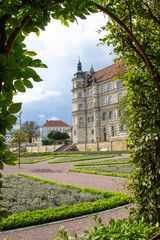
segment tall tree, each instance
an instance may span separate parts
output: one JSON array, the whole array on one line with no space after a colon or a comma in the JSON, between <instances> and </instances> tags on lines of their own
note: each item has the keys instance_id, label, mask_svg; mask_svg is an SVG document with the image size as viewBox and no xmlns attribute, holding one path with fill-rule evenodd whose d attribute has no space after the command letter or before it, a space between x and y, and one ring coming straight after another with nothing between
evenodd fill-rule
<instances>
[{"instance_id":1,"label":"tall tree","mask_svg":"<svg viewBox=\"0 0 160 240\"><path fill-rule=\"evenodd\" d=\"M31 144L33 142L33 138L37 139L37 138L39 135L39 128L40 128L35 121L26 121L23 125L22 123L23 128L27 130L28 134L28 140Z\"/></svg>"},{"instance_id":2,"label":"tall tree","mask_svg":"<svg viewBox=\"0 0 160 240\"><path fill-rule=\"evenodd\" d=\"M14 164L10 153L6 151L5 138L6 130L12 131L11 130L17 119L15 115L21 110L21 103L13 103L13 95L17 92L25 92L26 88L30 88L34 87L30 79L37 82L43 81L33 68L39 67L46 68L46 65L42 63L40 59L33 59L37 54L33 51L28 51L24 42L26 36L33 32L35 32L38 36L41 30L45 30L45 28L52 18L61 20L59 21L68 26L68 21L73 22L79 17L85 19L85 15L88 15L92 12L98 11L92 5L92 1L78 0L77 1L71 0L32 0L5 0L0 2L0 117L0 168L2 171L5 163ZM4 211L0 211L0 217L4 215Z\"/></svg>"},{"instance_id":3,"label":"tall tree","mask_svg":"<svg viewBox=\"0 0 160 240\"><path fill-rule=\"evenodd\" d=\"M102 27L100 31L107 31L106 36L101 40L103 44L113 45L114 51L120 57L116 60L122 60L129 67L130 71L120 78L126 86L128 91L128 104L127 109L130 113L129 122L129 138L130 142L129 146L132 151L131 160L135 167L135 173L133 177L133 182L131 188L134 194L138 207L137 216L144 216L146 220L155 222L160 220L160 84L160 64L159 60L160 56L160 3L158 0L127 0L115 1L109 0L107 1L97 1L96 5L98 9L108 15L109 19L104 27Z\"/></svg>"}]
</instances>

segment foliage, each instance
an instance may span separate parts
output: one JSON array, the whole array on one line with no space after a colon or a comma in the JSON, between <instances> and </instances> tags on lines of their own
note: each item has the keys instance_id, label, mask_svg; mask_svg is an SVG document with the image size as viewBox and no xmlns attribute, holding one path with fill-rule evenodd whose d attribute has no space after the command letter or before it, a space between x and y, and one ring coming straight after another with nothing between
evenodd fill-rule
<instances>
[{"instance_id":1,"label":"foliage","mask_svg":"<svg viewBox=\"0 0 160 240\"><path fill-rule=\"evenodd\" d=\"M107 172L94 170L90 170L86 169L88 170L85 169L76 168L68 170L72 172L82 173L93 174L97 175L110 176L119 177L128 178L132 175L128 173L112 172Z\"/></svg>"},{"instance_id":2,"label":"foliage","mask_svg":"<svg viewBox=\"0 0 160 240\"><path fill-rule=\"evenodd\" d=\"M13 130L11 133L11 138L13 139L9 142L14 145L14 144L21 145L21 143L26 143L28 139L28 131L27 133L26 129L23 128L16 130Z\"/></svg>"},{"instance_id":3,"label":"foliage","mask_svg":"<svg viewBox=\"0 0 160 240\"><path fill-rule=\"evenodd\" d=\"M53 164L57 163L70 162L80 161L89 160L98 159L107 158L114 157L114 155L110 155L106 156L102 156L92 157L87 157L83 158L85 157L77 158L72 158L72 155L71 158L68 159L64 158L66 159L62 159L54 160L47 163L49 163Z\"/></svg>"},{"instance_id":4,"label":"foliage","mask_svg":"<svg viewBox=\"0 0 160 240\"><path fill-rule=\"evenodd\" d=\"M25 37L34 32L38 35L40 34L40 30L45 30L45 28L52 18L57 19L67 26L69 26L68 22L74 22L78 17L84 19L91 13L97 12L96 8L93 5L92 0L84 1L85 0L70 1L60 0L54 1L50 0L30 1L17 0L15 1L6 0L4 1L0 1L0 113L1 117L0 122L0 167L2 171L4 163L14 164L13 162L14 158L11 157L11 153L6 152L5 138L6 130L12 131L11 130L16 122L17 118L15 115L21 110L21 103L13 103L13 96L19 92L25 92L27 88L33 88L33 82L40 82L42 80L35 70L36 67L46 68L46 65L42 63L40 59L36 59L36 53L33 51L28 51L24 43ZM0 210L0 216L4 216L4 211Z\"/></svg>"},{"instance_id":5,"label":"foliage","mask_svg":"<svg viewBox=\"0 0 160 240\"><path fill-rule=\"evenodd\" d=\"M35 124L37 123L33 121L26 121L22 126L27 130L28 134L28 139L31 144L33 142L33 138L37 139L37 138L39 135L39 125Z\"/></svg>"},{"instance_id":6,"label":"foliage","mask_svg":"<svg viewBox=\"0 0 160 240\"><path fill-rule=\"evenodd\" d=\"M109 209L129 203L132 199L129 195L121 193L116 193L107 191L103 191L94 189L84 188L79 187L70 185L57 183L52 181L35 177L30 176L23 174L19 174L26 177L30 179L33 179L37 181L41 184L42 182L51 184L51 185L55 184L57 185L66 187L70 189L76 189L79 191L94 194L101 194L104 198L105 199L94 201L96 202L81 203L71 206L63 206L55 208L49 208L45 210L37 210L29 212L30 211L23 212L9 216L7 219L3 219L2 226L3 230L11 229L21 227L28 226L55 221L83 215L101 211L104 210Z\"/></svg>"},{"instance_id":7,"label":"foliage","mask_svg":"<svg viewBox=\"0 0 160 240\"><path fill-rule=\"evenodd\" d=\"M126 118L129 135L129 147L131 150L131 161L135 167L135 173L133 176L133 183L130 187L135 197L135 200L137 204L137 217L145 216L144 217L146 221L160 222L160 151L160 84L160 66L159 62L160 52L160 47L159 43L160 35L160 3L158 0L154 1L124 0L120 1L102 1L104 6L96 6L110 17L107 23L100 31L105 31L106 33L105 37L101 40L103 44L113 45L113 52L119 56L115 61L123 60L123 63L127 66L129 71L124 75L117 76L127 88L127 104L123 119Z\"/></svg>"},{"instance_id":8,"label":"foliage","mask_svg":"<svg viewBox=\"0 0 160 240\"><path fill-rule=\"evenodd\" d=\"M90 240L95 239L99 240L103 239L108 240L117 240L115 239L122 240L136 240L134 239L140 240L149 239L153 237L154 235L158 234L160 230L160 226L158 224L154 225L151 223L148 224L144 222L144 219L140 219L138 222L131 218L116 221L112 219L111 219L106 228L102 222L102 219L97 217L98 216L95 216L93 217L95 221L97 226L96 226L89 230L84 230L84 233L78 236L75 233L74 237L68 236L67 232L65 228L59 229L59 232L54 239L63 239L68 240L68 239L72 240L81 239L83 240L86 239Z\"/></svg>"},{"instance_id":9,"label":"foliage","mask_svg":"<svg viewBox=\"0 0 160 240\"><path fill-rule=\"evenodd\" d=\"M4 188L2 191L2 195L4 200L2 202L8 209L10 215L14 213L37 210L42 209L46 209L50 207L59 207L63 205L67 205L69 206L80 203L89 202L93 202L99 199L104 199L103 195L99 194L93 194L78 190L79 189L70 189L56 184L52 184L36 181L33 179L15 175L5 175L2 177Z\"/></svg>"}]
</instances>

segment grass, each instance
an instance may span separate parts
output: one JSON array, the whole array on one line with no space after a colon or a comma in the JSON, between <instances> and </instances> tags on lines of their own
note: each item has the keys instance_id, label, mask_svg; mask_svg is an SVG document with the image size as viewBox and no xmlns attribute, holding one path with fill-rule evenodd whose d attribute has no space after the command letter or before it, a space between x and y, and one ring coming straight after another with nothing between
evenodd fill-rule
<instances>
[{"instance_id":1,"label":"grass","mask_svg":"<svg viewBox=\"0 0 160 240\"><path fill-rule=\"evenodd\" d=\"M70 171L75 172L92 174L110 176L123 177L128 178L133 171L133 169L129 164L128 162L129 158L117 158L113 159L109 159L101 161L91 162L80 163L73 165L78 167L68 170Z\"/></svg>"},{"instance_id":2,"label":"grass","mask_svg":"<svg viewBox=\"0 0 160 240\"><path fill-rule=\"evenodd\" d=\"M54 156L52 155L50 156L36 156L22 157L20 159L21 164L31 164L43 161L49 160L54 158ZM16 164L18 162L17 160Z\"/></svg>"},{"instance_id":3,"label":"grass","mask_svg":"<svg viewBox=\"0 0 160 240\"><path fill-rule=\"evenodd\" d=\"M91 156L87 156L83 157L85 156L80 157L76 158L78 157L71 157L63 159L63 158L56 160L54 160L47 163L53 164L57 163L72 162L78 161L91 160L97 159L110 158L115 156L113 155L100 156L102 155L95 157Z\"/></svg>"}]
</instances>

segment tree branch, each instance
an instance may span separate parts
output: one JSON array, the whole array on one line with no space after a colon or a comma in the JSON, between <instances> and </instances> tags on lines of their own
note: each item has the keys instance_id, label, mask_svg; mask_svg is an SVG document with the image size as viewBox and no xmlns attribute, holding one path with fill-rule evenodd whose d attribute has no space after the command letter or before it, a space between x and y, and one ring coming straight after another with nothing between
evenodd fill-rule
<instances>
[{"instance_id":1,"label":"tree branch","mask_svg":"<svg viewBox=\"0 0 160 240\"><path fill-rule=\"evenodd\" d=\"M130 37L136 45L143 57L145 62L150 70L151 74L152 74L154 83L157 89L158 97L160 101L160 84L159 86L160 80L160 76L155 72L154 68L147 55L145 51L134 35L131 32L125 24L116 16L111 12L105 8L100 5L95 3L95 6L101 11L106 14L112 19L120 25Z\"/></svg>"}]
</instances>

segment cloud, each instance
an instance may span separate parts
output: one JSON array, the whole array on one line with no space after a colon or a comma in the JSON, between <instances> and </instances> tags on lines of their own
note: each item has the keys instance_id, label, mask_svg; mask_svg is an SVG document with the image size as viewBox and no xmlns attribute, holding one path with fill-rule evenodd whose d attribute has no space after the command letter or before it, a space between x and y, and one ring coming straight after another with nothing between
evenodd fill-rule
<instances>
[{"instance_id":1,"label":"cloud","mask_svg":"<svg viewBox=\"0 0 160 240\"><path fill-rule=\"evenodd\" d=\"M50 97L61 96L61 92L60 91L46 90L44 85L41 85L37 86L32 89L27 89L25 93L23 93L17 92L19 93L15 96L14 97L14 101L17 102L29 103L37 101L41 101L45 99Z\"/></svg>"}]
</instances>

